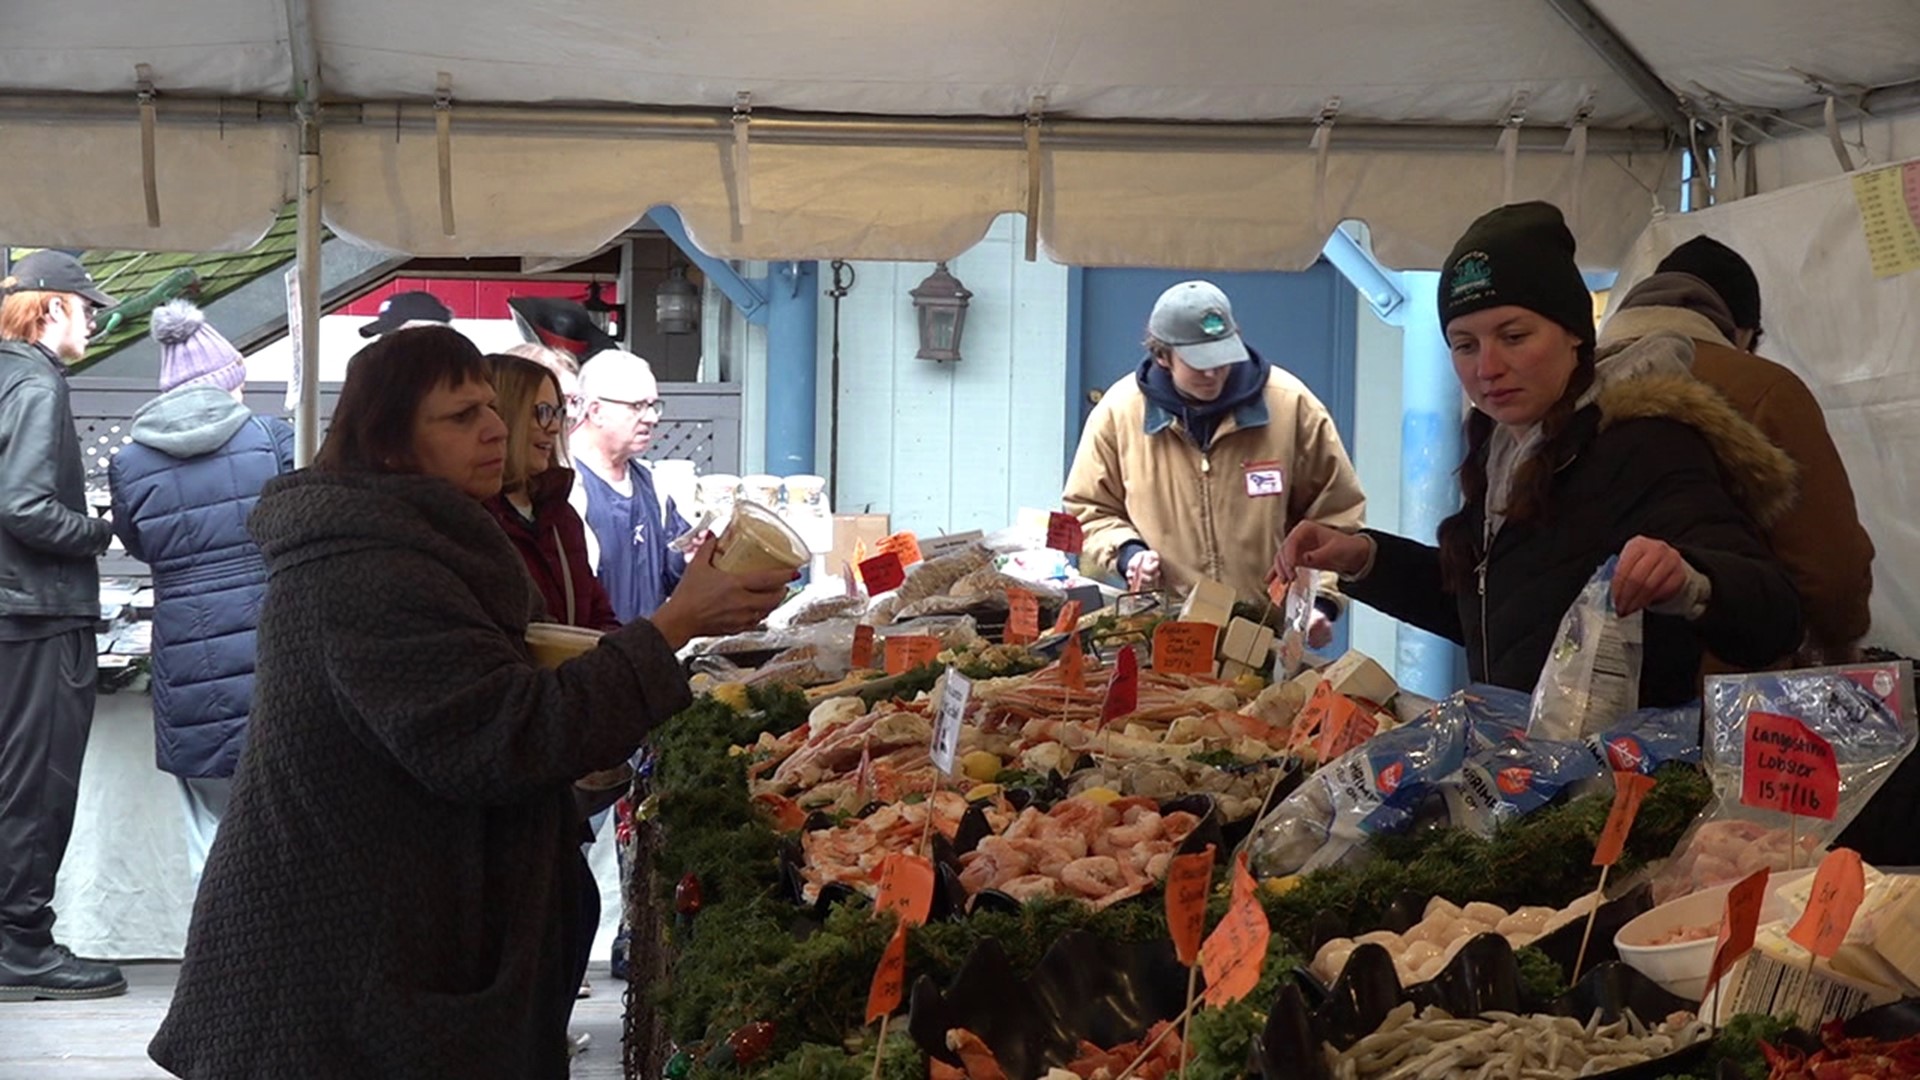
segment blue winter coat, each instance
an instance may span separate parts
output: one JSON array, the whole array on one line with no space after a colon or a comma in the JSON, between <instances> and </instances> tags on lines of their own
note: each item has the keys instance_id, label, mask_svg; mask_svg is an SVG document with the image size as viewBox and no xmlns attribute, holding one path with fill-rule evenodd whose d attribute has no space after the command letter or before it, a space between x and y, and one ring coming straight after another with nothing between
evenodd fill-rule
<instances>
[{"instance_id":1,"label":"blue winter coat","mask_svg":"<svg viewBox=\"0 0 1920 1080\"><path fill-rule=\"evenodd\" d=\"M255 664L255 629L267 582L262 556L245 527L263 484L292 466L292 429L282 420L257 417L221 389L189 385L155 398L135 413L131 437L110 465L114 531L131 555L151 566L156 595L152 640L152 691L156 728L156 759L159 769L188 778L231 777L244 746Z\"/></svg>"}]
</instances>

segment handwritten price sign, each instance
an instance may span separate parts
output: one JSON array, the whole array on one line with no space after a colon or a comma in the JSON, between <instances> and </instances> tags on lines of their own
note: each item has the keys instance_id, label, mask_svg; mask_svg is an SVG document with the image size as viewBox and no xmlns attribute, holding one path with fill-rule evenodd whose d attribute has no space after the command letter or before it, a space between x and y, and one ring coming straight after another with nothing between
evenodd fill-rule
<instances>
[{"instance_id":1,"label":"handwritten price sign","mask_svg":"<svg viewBox=\"0 0 1920 1080\"><path fill-rule=\"evenodd\" d=\"M1153 637L1153 666L1156 671L1167 674L1211 675L1214 669L1214 656L1218 627L1206 622L1163 622L1156 627Z\"/></svg>"},{"instance_id":2,"label":"handwritten price sign","mask_svg":"<svg viewBox=\"0 0 1920 1080\"><path fill-rule=\"evenodd\" d=\"M924 560L915 534L909 531L904 531L887 536L876 543L875 550L879 553L892 553L897 555L902 566L909 567Z\"/></svg>"},{"instance_id":3,"label":"handwritten price sign","mask_svg":"<svg viewBox=\"0 0 1920 1080\"><path fill-rule=\"evenodd\" d=\"M1114 720L1137 710L1139 679L1137 661L1132 647L1122 647L1117 653L1114 666L1103 701L1099 727L1103 727Z\"/></svg>"},{"instance_id":4,"label":"handwritten price sign","mask_svg":"<svg viewBox=\"0 0 1920 1080\"><path fill-rule=\"evenodd\" d=\"M906 925L917 926L924 924L930 911L934 888L935 870L927 858L907 853L890 853L881 862L876 911L893 911Z\"/></svg>"},{"instance_id":5,"label":"handwritten price sign","mask_svg":"<svg viewBox=\"0 0 1920 1080\"><path fill-rule=\"evenodd\" d=\"M863 669L872 667L875 635L874 626L867 624L856 625L850 653L850 665L856 669Z\"/></svg>"},{"instance_id":6,"label":"handwritten price sign","mask_svg":"<svg viewBox=\"0 0 1920 1080\"><path fill-rule=\"evenodd\" d=\"M1741 801L1745 805L1831 821L1836 815L1839 792L1839 774L1832 744L1792 717L1754 711L1748 715L1744 740Z\"/></svg>"},{"instance_id":7,"label":"handwritten price sign","mask_svg":"<svg viewBox=\"0 0 1920 1080\"><path fill-rule=\"evenodd\" d=\"M1255 885L1242 854L1235 860L1231 899L1228 911L1205 942L1201 951L1201 963L1207 984L1203 1000L1215 1007L1223 1007L1245 997L1259 982L1271 934L1265 913L1255 896Z\"/></svg>"},{"instance_id":8,"label":"handwritten price sign","mask_svg":"<svg viewBox=\"0 0 1920 1080\"><path fill-rule=\"evenodd\" d=\"M1082 552L1084 541L1083 527L1080 521L1071 514L1057 511L1050 513L1045 547L1070 555L1077 555Z\"/></svg>"},{"instance_id":9,"label":"handwritten price sign","mask_svg":"<svg viewBox=\"0 0 1920 1080\"><path fill-rule=\"evenodd\" d=\"M1762 869L1731 887L1724 904L1722 921L1708 975L1707 986L1711 988L1717 985L1724 974L1753 948L1757 926L1767 890L1769 871Z\"/></svg>"},{"instance_id":10,"label":"handwritten price sign","mask_svg":"<svg viewBox=\"0 0 1920 1080\"><path fill-rule=\"evenodd\" d=\"M891 591L900 587L905 581L904 565L899 555L893 552L884 552L858 563L859 573L869 592L875 594Z\"/></svg>"},{"instance_id":11,"label":"handwritten price sign","mask_svg":"<svg viewBox=\"0 0 1920 1080\"><path fill-rule=\"evenodd\" d=\"M871 1023L891 1015L903 1001L906 969L906 922L900 922L896 927L871 982L866 1015L867 1022Z\"/></svg>"},{"instance_id":12,"label":"handwritten price sign","mask_svg":"<svg viewBox=\"0 0 1920 1080\"><path fill-rule=\"evenodd\" d=\"M921 635L900 635L887 638L885 642L885 672L890 675L899 674L936 662L941 648L940 638Z\"/></svg>"},{"instance_id":13,"label":"handwritten price sign","mask_svg":"<svg viewBox=\"0 0 1920 1080\"><path fill-rule=\"evenodd\" d=\"M1009 614L1003 638L1007 644L1021 644L1035 642L1039 636L1039 608L1037 596L1031 591L1010 587L1007 592Z\"/></svg>"},{"instance_id":14,"label":"handwritten price sign","mask_svg":"<svg viewBox=\"0 0 1920 1080\"><path fill-rule=\"evenodd\" d=\"M1654 785L1654 778L1635 772L1615 770L1615 795L1611 809L1597 845L1592 866L1610 866L1616 863L1624 850L1624 846L1644 796Z\"/></svg>"},{"instance_id":15,"label":"handwritten price sign","mask_svg":"<svg viewBox=\"0 0 1920 1080\"><path fill-rule=\"evenodd\" d=\"M1180 963L1191 968L1198 955L1205 929L1205 909L1213 869L1215 849L1210 843L1203 852L1177 856L1171 860L1165 890L1166 911L1170 932Z\"/></svg>"},{"instance_id":16,"label":"handwritten price sign","mask_svg":"<svg viewBox=\"0 0 1920 1080\"><path fill-rule=\"evenodd\" d=\"M1818 956L1831 959L1843 944L1865 895L1864 867L1860 855L1851 849L1840 848L1832 851L1823 859L1815 875L1807 909L1789 933L1789 938Z\"/></svg>"}]
</instances>

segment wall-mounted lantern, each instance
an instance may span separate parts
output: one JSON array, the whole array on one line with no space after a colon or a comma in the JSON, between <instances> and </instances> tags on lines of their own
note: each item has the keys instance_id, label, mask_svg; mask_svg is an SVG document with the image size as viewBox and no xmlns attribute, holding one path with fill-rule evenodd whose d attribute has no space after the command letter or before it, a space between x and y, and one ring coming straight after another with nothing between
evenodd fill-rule
<instances>
[{"instance_id":1,"label":"wall-mounted lantern","mask_svg":"<svg viewBox=\"0 0 1920 1080\"><path fill-rule=\"evenodd\" d=\"M935 270L910 293L918 320L919 342L917 358L937 361L959 361L966 314L972 293L956 278L949 273L945 261L936 264Z\"/></svg>"},{"instance_id":2,"label":"wall-mounted lantern","mask_svg":"<svg viewBox=\"0 0 1920 1080\"><path fill-rule=\"evenodd\" d=\"M658 286L655 294L657 327L663 334L689 334L697 331L701 302L699 289L687 279L685 266L672 266L669 271L669 277Z\"/></svg>"}]
</instances>

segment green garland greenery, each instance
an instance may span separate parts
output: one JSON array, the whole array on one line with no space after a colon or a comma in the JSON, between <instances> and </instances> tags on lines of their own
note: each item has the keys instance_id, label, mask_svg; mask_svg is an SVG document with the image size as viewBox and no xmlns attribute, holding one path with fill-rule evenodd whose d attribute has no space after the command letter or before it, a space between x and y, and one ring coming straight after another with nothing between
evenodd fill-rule
<instances>
[{"instance_id":1,"label":"green garland greenery","mask_svg":"<svg viewBox=\"0 0 1920 1080\"><path fill-rule=\"evenodd\" d=\"M871 1075L874 1028L862 1023L868 985L891 927L861 908L838 907L817 930L781 891L777 856L781 840L749 801L746 784L747 755L731 752L766 733L783 734L805 722L808 706L802 694L754 687L745 713L709 696L658 731L654 810L665 839L655 860L653 886L662 910L671 911L675 886L688 873L699 879L701 910L674 930L675 952L667 985L653 988L652 1001L664 1012L670 1036L694 1058L693 1078L718 1074L698 1062L728 1033L754 1020L772 1021L776 1038L758 1076L814 1080ZM1285 893L1260 892L1273 932L1264 979L1252 994L1232 1008L1196 1012L1191 1031L1194 1075L1206 1080L1243 1076L1252 1042L1286 972L1308 954L1315 912L1345 910L1354 926L1373 924L1401 892L1444 894L1458 902L1563 903L1591 888L1590 852L1608 810L1607 797L1591 796L1537 812L1487 840L1456 831L1375 840L1373 857L1360 865L1301 876ZM1017 913L984 912L961 921L929 924L908 937L908 985L923 975L945 985L981 940L995 938L1019 973L1031 971L1053 940L1073 929L1124 942L1166 938L1163 906L1158 893L1096 912L1068 900L1028 904ZM1671 849L1709 792L1705 779L1692 768L1668 767L1644 802L1621 868L1628 869ZM924 1076L924 1061L909 1040L889 1038L883 1074ZM1228 904L1223 859L1209 912L1216 919Z\"/></svg>"}]
</instances>

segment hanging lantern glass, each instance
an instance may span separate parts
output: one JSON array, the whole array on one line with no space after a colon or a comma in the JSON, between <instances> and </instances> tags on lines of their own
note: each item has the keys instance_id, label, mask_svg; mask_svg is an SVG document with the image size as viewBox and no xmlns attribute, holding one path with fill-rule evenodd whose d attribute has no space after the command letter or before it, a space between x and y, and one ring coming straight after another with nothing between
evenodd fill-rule
<instances>
[{"instance_id":1,"label":"hanging lantern glass","mask_svg":"<svg viewBox=\"0 0 1920 1080\"><path fill-rule=\"evenodd\" d=\"M945 262L939 262L932 274L909 293L917 313L920 346L916 357L939 362L960 360L966 314L972 293L955 277L949 273Z\"/></svg>"},{"instance_id":2,"label":"hanging lantern glass","mask_svg":"<svg viewBox=\"0 0 1920 1080\"><path fill-rule=\"evenodd\" d=\"M667 334L689 334L697 331L701 304L699 289L687 280L685 267L676 266L670 269L668 279L660 284L655 292L656 308L656 322L659 332Z\"/></svg>"},{"instance_id":3,"label":"hanging lantern glass","mask_svg":"<svg viewBox=\"0 0 1920 1080\"><path fill-rule=\"evenodd\" d=\"M620 336L620 326L624 321L624 309L622 305L609 302L602 296L602 282L594 281L589 284L588 296L582 304L592 322L600 329L615 336Z\"/></svg>"}]
</instances>

